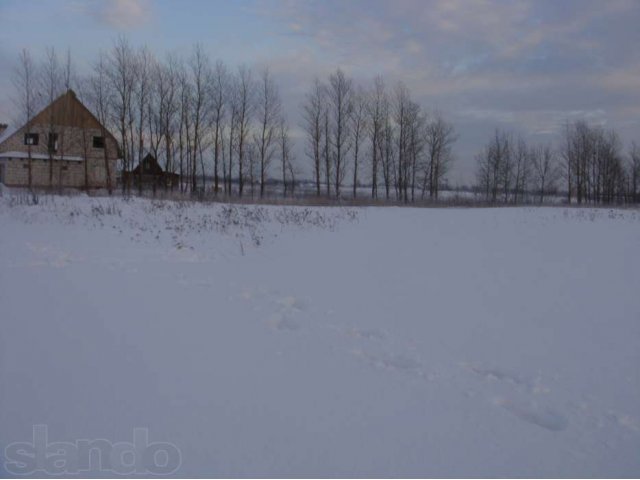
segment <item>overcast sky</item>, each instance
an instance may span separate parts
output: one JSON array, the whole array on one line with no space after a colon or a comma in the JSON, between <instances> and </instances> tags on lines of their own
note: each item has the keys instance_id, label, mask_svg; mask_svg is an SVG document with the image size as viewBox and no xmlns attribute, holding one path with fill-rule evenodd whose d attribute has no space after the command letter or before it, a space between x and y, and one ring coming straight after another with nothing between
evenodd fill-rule
<instances>
[{"instance_id":1,"label":"overcast sky","mask_svg":"<svg viewBox=\"0 0 640 480\"><path fill-rule=\"evenodd\" d=\"M389 85L403 79L418 101L429 110L438 109L455 124L460 137L455 149L457 162L450 178L454 184L473 180L473 157L496 126L522 134L533 142L555 141L564 120L580 118L618 130L626 146L634 139L640 142L640 0L593 0L511 1L476 0L430 1L425 0L301 1L218 1L78 0L56 1L0 0L0 121L11 118L11 73L20 48L29 48L35 56L42 56L47 45L62 51L70 48L79 73L86 71L98 52L110 48L118 34L126 34L134 45L147 45L160 56L169 50L188 53L194 42L201 42L212 55L235 67L242 62L259 68L268 64L279 81L290 122L298 122L301 99L315 76L324 77L339 66L361 83L368 84L376 74L383 74Z\"/></svg>"}]
</instances>

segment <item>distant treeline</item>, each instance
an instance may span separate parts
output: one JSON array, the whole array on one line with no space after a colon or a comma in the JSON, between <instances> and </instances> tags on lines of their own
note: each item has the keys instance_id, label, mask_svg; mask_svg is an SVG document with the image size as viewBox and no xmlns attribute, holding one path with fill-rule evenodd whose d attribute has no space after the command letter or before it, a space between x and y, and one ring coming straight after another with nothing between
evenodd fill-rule
<instances>
[{"instance_id":1,"label":"distant treeline","mask_svg":"<svg viewBox=\"0 0 640 480\"><path fill-rule=\"evenodd\" d=\"M627 157L624 153L622 143L615 131L589 125L583 121L565 124L562 141L556 148L550 145L530 147L521 139L514 139L513 135L498 130L477 158L477 187L484 195L485 199L492 202L517 203L521 202L526 192L532 192L538 195L540 204L544 201L545 195L556 192L560 188L566 192L566 203L638 203L640 199L640 148L633 143Z\"/></svg>"}]
</instances>

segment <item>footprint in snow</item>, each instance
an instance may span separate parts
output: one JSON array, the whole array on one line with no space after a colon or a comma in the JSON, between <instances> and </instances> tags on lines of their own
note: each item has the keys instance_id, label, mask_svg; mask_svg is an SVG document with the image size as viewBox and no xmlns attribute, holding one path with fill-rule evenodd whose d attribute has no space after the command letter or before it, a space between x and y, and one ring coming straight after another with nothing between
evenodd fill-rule
<instances>
[{"instance_id":1,"label":"footprint in snow","mask_svg":"<svg viewBox=\"0 0 640 480\"><path fill-rule=\"evenodd\" d=\"M527 402L523 402L505 399L497 399L494 403L507 411L519 419L526 422L551 431L560 431L564 430L568 427L569 423L567 418L559 412L549 407L539 405L535 402L531 401Z\"/></svg>"},{"instance_id":2,"label":"footprint in snow","mask_svg":"<svg viewBox=\"0 0 640 480\"><path fill-rule=\"evenodd\" d=\"M635 432L640 432L640 420L637 419L629 415L623 414L610 410L605 413L605 415L608 420L613 422L617 424L622 427L626 428Z\"/></svg>"},{"instance_id":3,"label":"footprint in snow","mask_svg":"<svg viewBox=\"0 0 640 480\"><path fill-rule=\"evenodd\" d=\"M299 311L303 310L303 306L302 302L297 299L296 297L292 296L287 296L278 300L276 303L281 306L281 309L287 311Z\"/></svg>"},{"instance_id":4,"label":"footprint in snow","mask_svg":"<svg viewBox=\"0 0 640 480\"><path fill-rule=\"evenodd\" d=\"M522 391L536 395L550 393L551 389L542 383L539 377L533 378L503 369L497 368L485 368L474 365L470 365L462 364L475 374L490 382L497 381L505 383L510 385L516 389Z\"/></svg>"},{"instance_id":5,"label":"footprint in snow","mask_svg":"<svg viewBox=\"0 0 640 480\"><path fill-rule=\"evenodd\" d=\"M463 365L469 370L489 383L498 382L510 386L516 395L534 396L528 399L498 398L494 400L493 404L502 408L517 418L527 423L552 431L561 431L566 429L569 424L568 419L560 412L545 405L539 404L535 399L536 395L549 393L550 389L542 385L539 378L532 379L524 375L498 368L485 368L474 365Z\"/></svg>"},{"instance_id":6,"label":"footprint in snow","mask_svg":"<svg viewBox=\"0 0 640 480\"><path fill-rule=\"evenodd\" d=\"M294 331L300 329L300 323L293 318L281 313L276 313L271 315L267 321L268 325L273 328L280 331Z\"/></svg>"},{"instance_id":7,"label":"footprint in snow","mask_svg":"<svg viewBox=\"0 0 640 480\"><path fill-rule=\"evenodd\" d=\"M375 329L365 329L353 328L349 328L345 330L345 335L355 338L360 339L381 341L386 338L386 334L382 331Z\"/></svg>"},{"instance_id":8,"label":"footprint in snow","mask_svg":"<svg viewBox=\"0 0 640 480\"><path fill-rule=\"evenodd\" d=\"M278 307L277 311L272 314L267 320L267 324L273 328L280 331L294 331L299 329L301 325L296 317L303 311L303 304L296 297L290 296L286 296L279 299L275 302Z\"/></svg>"},{"instance_id":9,"label":"footprint in snow","mask_svg":"<svg viewBox=\"0 0 640 480\"><path fill-rule=\"evenodd\" d=\"M399 372L425 379L430 379L429 375L424 372L422 363L417 359L412 356L394 353L374 353L358 349L353 349L350 353L356 357L362 359L373 368L380 369L392 372Z\"/></svg>"}]
</instances>

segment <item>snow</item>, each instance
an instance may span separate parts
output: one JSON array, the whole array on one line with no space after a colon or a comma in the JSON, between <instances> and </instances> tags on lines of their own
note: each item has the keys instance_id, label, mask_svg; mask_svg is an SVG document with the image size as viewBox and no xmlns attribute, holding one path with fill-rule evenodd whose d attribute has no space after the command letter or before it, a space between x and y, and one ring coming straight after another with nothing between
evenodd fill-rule
<instances>
[{"instance_id":1,"label":"snow","mask_svg":"<svg viewBox=\"0 0 640 480\"><path fill-rule=\"evenodd\" d=\"M41 197L38 206L6 194L0 201L0 452L11 442L30 440L33 425L47 425L50 442L105 438L114 441L130 439L134 428L147 427L152 440L173 443L181 452L180 476L322 476L623 477L640 475L640 212L634 210L543 208L460 209L256 207L89 198Z\"/></svg>"},{"instance_id":2,"label":"snow","mask_svg":"<svg viewBox=\"0 0 640 480\"><path fill-rule=\"evenodd\" d=\"M40 153L31 153L31 158L34 159L48 160L51 158L55 160L73 161L78 162L84 161L83 157L76 156L72 156L64 155L66 156L44 154ZM9 151L11 152L6 152L0 153L0 159L4 158L15 159L29 159L29 152Z\"/></svg>"}]
</instances>

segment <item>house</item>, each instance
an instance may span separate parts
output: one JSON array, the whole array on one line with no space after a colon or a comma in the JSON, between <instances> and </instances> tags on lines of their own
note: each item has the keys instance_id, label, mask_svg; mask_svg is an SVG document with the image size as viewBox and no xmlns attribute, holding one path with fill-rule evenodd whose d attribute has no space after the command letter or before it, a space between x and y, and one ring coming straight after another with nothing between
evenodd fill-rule
<instances>
[{"instance_id":1,"label":"house","mask_svg":"<svg viewBox=\"0 0 640 480\"><path fill-rule=\"evenodd\" d=\"M143 159L141 163L136 166L133 170L123 172L122 177L122 182L130 182L133 186L138 186L141 179L143 187L171 187L179 184L180 175L169 172L165 172L159 164L156 158L149 152ZM142 166L142 177L140 170Z\"/></svg>"},{"instance_id":2,"label":"house","mask_svg":"<svg viewBox=\"0 0 640 480\"><path fill-rule=\"evenodd\" d=\"M118 145L115 138L80 101L72 90L68 90L31 119L27 124L13 131L5 125L0 125L0 183L13 187L62 188L102 188L115 185L118 151Z\"/></svg>"}]
</instances>

